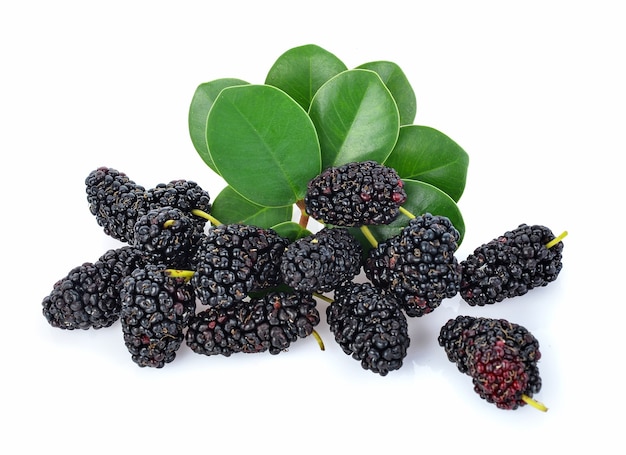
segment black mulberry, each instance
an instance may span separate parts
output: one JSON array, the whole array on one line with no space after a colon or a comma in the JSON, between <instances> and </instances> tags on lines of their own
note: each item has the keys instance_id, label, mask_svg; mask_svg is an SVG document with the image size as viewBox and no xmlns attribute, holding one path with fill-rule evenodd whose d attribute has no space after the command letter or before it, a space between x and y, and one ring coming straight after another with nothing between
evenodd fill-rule
<instances>
[{"instance_id":1,"label":"black mulberry","mask_svg":"<svg viewBox=\"0 0 626 455\"><path fill-rule=\"evenodd\" d=\"M347 282L335 290L334 300L327 308L327 321L336 341L345 353L360 361L362 368L385 376L391 371L401 368L410 343L407 320L396 298L383 290L367 282L363 283Z\"/></svg>"},{"instance_id":2,"label":"black mulberry","mask_svg":"<svg viewBox=\"0 0 626 455\"><path fill-rule=\"evenodd\" d=\"M407 315L411 317L420 317L431 312L438 307L445 298L451 298L460 291L461 269L455 254L460 236L448 218L441 216L435 216L427 213L411 220L401 233L382 242L377 247L370 250L364 264L364 271L372 283L389 290L399 299Z\"/></svg>"},{"instance_id":3,"label":"black mulberry","mask_svg":"<svg viewBox=\"0 0 626 455\"><path fill-rule=\"evenodd\" d=\"M120 294L122 279L129 275L137 267L146 263L146 258L140 250L130 246L124 246L117 249L111 249L104 253L95 263L87 262L70 270L68 274L54 284L51 293L43 299L43 315L51 326L67 330L82 329L97 329L111 326L119 317L121 307Z\"/></svg>"},{"instance_id":4,"label":"black mulberry","mask_svg":"<svg viewBox=\"0 0 626 455\"><path fill-rule=\"evenodd\" d=\"M441 329L438 339L439 345L444 348L449 360L457 365L459 371L472 377L475 392L482 398L502 409L513 410L528 403L530 398L541 389L542 384L537 364L541 356L538 341L526 328L502 319L478 318L467 316L460 316L449 320Z\"/></svg>"},{"instance_id":5,"label":"black mulberry","mask_svg":"<svg viewBox=\"0 0 626 455\"><path fill-rule=\"evenodd\" d=\"M346 228L334 227L336 228L323 228L318 232L294 241L284 250L280 267L283 282L294 289L304 292L327 292L332 290L340 283L351 280L360 272L362 256L362 246Z\"/></svg>"},{"instance_id":6,"label":"black mulberry","mask_svg":"<svg viewBox=\"0 0 626 455\"><path fill-rule=\"evenodd\" d=\"M401 179L395 170L373 161L363 161L350 163L335 167L329 167L308 183L307 192L304 199L306 212L315 219L326 224L349 227L354 226L388 224L396 218L399 213L399 208L405 201L407 196Z\"/></svg>"},{"instance_id":7,"label":"black mulberry","mask_svg":"<svg viewBox=\"0 0 626 455\"><path fill-rule=\"evenodd\" d=\"M192 281L199 299L204 305L226 308L234 303L247 297L250 291L273 286L280 282L280 258L288 242L272 230L249 225L237 224L225 224L211 228L202 239L192 261L195 267Z\"/></svg>"},{"instance_id":8,"label":"black mulberry","mask_svg":"<svg viewBox=\"0 0 626 455\"><path fill-rule=\"evenodd\" d=\"M205 225L207 220L203 217L192 215L192 210L198 210L210 214L212 208L210 194L194 181L180 179L178 180L173 180L168 183L161 183L152 188L147 190L148 198L148 208L153 209L169 206L180 210L188 216L193 216L193 220L201 227Z\"/></svg>"},{"instance_id":9,"label":"black mulberry","mask_svg":"<svg viewBox=\"0 0 626 455\"><path fill-rule=\"evenodd\" d=\"M193 221L191 217L177 208L167 206L159 208L152 209L138 219L134 227L134 245L172 268L185 268L190 266L192 258L204 233L200 227Z\"/></svg>"},{"instance_id":10,"label":"black mulberry","mask_svg":"<svg viewBox=\"0 0 626 455\"><path fill-rule=\"evenodd\" d=\"M309 294L272 291L262 297L238 302L225 309L210 307L198 312L190 321L186 335L186 343L197 354L230 356L235 353L258 353L267 351L271 354L278 354L285 351L295 340L309 336L320 320L315 299Z\"/></svg>"},{"instance_id":11,"label":"black mulberry","mask_svg":"<svg viewBox=\"0 0 626 455\"><path fill-rule=\"evenodd\" d=\"M194 292L189 282L182 278L175 278L168 275L165 265L150 264L137 268L128 277L124 278L121 294L121 309L120 318L124 341L133 361L140 367L161 368L174 360L177 351L184 340L184 330L196 308Z\"/></svg>"},{"instance_id":12,"label":"black mulberry","mask_svg":"<svg viewBox=\"0 0 626 455\"><path fill-rule=\"evenodd\" d=\"M125 243L132 243L134 232L134 225L138 218L148 210L148 197L144 188L133 181L125 174L115 169L104 167L100 167L90 172L85 181L87 199L90 211L95 217L97 222L103 229L106 234Z\"/></svg>"},{"instance_id":13,"label":"black mulberry","mask_svg":"<svg viewBox=\"0 0 626 455\"><path fill-rule=\"evenodd\" d=\"M557 279L562 267L563 242L558 242L549 248L545 246L556 237L546 226L521 224L518 228L506 232L501 236L477 248L461 263L462 275L460 294L463 300L472 306L481 306L498 302L508 298L524 295L531 289L544 286Z\"/></svg>"}]
</instances>

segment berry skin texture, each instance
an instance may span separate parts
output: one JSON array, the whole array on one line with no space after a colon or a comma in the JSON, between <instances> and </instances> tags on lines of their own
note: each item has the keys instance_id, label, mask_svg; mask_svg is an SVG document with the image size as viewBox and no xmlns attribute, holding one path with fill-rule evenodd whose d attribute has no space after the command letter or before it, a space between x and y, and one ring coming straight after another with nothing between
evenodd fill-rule
<instances>
[{"instance_id":1,"label":"berry skin texture","mask_svg":"<svg viewBox=\"0 0 626 455\"><path fill-rule=\"evenodd\" d=\"M315 219L325 224L348 227L388 224L398 216L400 207L406 200L407 195L403 187L403 183L395 170L373 161L363 161L350 163L335 167L327 168L309 182L304 200L306 212Z\"/></svg>"},{"instance_id":2,"label":"berry skin texture","mask_svg":"<svg viewBox=\"0 0 626 455\"><path fill-rule=\"evenodd\" d=\"M270 291L261 297L239 302L226 309L216 308L208 308L197 313L190 321L186 335L186 343L194 352L208 356L215 355L229 356L236 353L255 353L268 352L275 355L287 350L291 344L300 338L304 338L310 335L321 320L312 295L294 292Z\"/></svg>"},{"instance_id":3,"label":"berry skin texture","mask_svg":"<svg viewBox=\"0 0 626 455\"><path fill-rule=\"evenodd\" d=\"M402 365L410 343L407 320L400 308L399 303L393 296L368 282L362 283L348 282L336 289L334 301L327 307L326 313L328 325L337 342L344 352L360 362L363 369L385 376L391 371L398 370Z\"/></svg>"},{"instance_id":4,"label":"berry skin texture","mask_svg":"<svg viewBox=\"0 0 626 455\"><path fill-rule=\"evenodd\" d=\"M440 306L443 299L453 297L460 291L461 269L455 254L460 236L448 218L441 216L435 216L427 213L411 220L399 235L387 239L369 252L364 264L364 271L372 283L388 290L399 299L408 317L420 317L433 311Z\"/></svg>"},{"instance_id":5,"label":"berry skin texture","mask_svg":"<svg viewBox=\"0 0 626 455\"><path fill-rule=\"evenodd\" d=\"M227 308L236 302L245 299L251 291L275 285L280 281L280 258L288 242L272 230L249 225L237 224L227 224L211 228L201 241L192 261L196 270L191 280L201 304L207 306Z\"/></svg>"},{"instance_id":6,"label":"berry skin texture","mask_svg":"<svg viewBox=\"0 0 626 455\"><path fill-rule=\"evenodd\" d=\"M124 341L133 361L140 367L161 368L174 360L177 351L184 340L184 330L195 311L195 296L189 282L181 278L174 278L167 275L165 265L149 264L143 267L137 268L128 277L124 278L121 294L121 312L120 317Z\"/></svg>"},{"instance_id":7,"label":"berry skin texture","mask_svg":"<svg viewBox=\"0 0 626 455\"><path fill-rule=\"evenodd\" d=\"M546 226L521 224L516 228L480 246L461 263L462 275L460 294L463 300L471 306L482 306L525 294L532 289L545 286L551 282L556 280L562 268L562 260L563 242L559 242L547 249L546 244L556 237Z\"/></svg>"},{"instance_id":8,"label":"berry skin texture","mask_svg":"<svg viewBox=\"0 0 626 455\"><path fill-rule=\"evenodd\" d=\"M147 191L149 209L155 209L168 206L179 210L191 217L191 210L198 209L210 215L212 208L210 194L195 182L182 179L177 180L173 180L168 183L161 183L152 188ZM207 219L193 215L192 219L201 229L205 226Z\"/></svg>"},{"instance_id":9,"label":"berry skin texture","mask_svg":"<svg viewBox=\"0 0 626 455\"><path fill-rule=\"evenodd\" d=\"M456 364L459 371L471 377L475 392L483 399L501 409L513 410L526 404L522 397L531 397L540 391L542 384L537 364L541 356L538 341L526 328L502 319L496 319L466 316L460 316L449 320L441 329L438 339L439 345L444 348L449 360Z\"/></svg>"},{"instance_id":10,"label":"berry skin texture","mask_svg":"<svg viewBox=\"0 0 626 455\"><path fill-rule=\"evenodd\" d=\"M147 211L148 197L144 187L138 185L125 174L115 169L106 167L100 167L90 172L85 181L86 193L90 211L95 217L97 222L103 229L106 234L125 243L131 243L134 235L134 225L138 218Z\"/></svg>"},{"instance_id":11,"label":"berry skin texture","mask_svg":"<svg viewBox=\"0 0 626 455\"><path fill-rule=\"evenodd\" d=\"M303 292L326 292L331 291L342 282L352 280L360 271L361 267L362 247L356 238L345 228L330 228L326 227L315 233L292 242L283 253L280 267L283 282L296 290Z\"/></svg>"},{"instance_id":12,"label":"berry skin texture","mask_svg":"<svg viewBox=\"0 0 626 455\"><path fill-rule=\"evenodd\" d=\"M171 267L182 268L188 267L203 234L201 229L192 218L177 208L167 206L150 210L138 219L134 227L134 245Z\"/></svg>"},{"instance_id":13,"label":"berry skin texture","mask_svg":"<svg viewBox=\"0 0 626 455\"><path fill-rule=\"evenodd\" d=\"M65 330L86 329L98 329L110 326L119 319L121 307L120 299L121 281L136 267L145 263L146 259L141 251L130 246L124 246L117 249L111 249L104 253L95 263L87 262L71 269L67 275L55 283L50 294L43 299L42 306L43 315L51 326Z\"/></svg>"}]
</instances>

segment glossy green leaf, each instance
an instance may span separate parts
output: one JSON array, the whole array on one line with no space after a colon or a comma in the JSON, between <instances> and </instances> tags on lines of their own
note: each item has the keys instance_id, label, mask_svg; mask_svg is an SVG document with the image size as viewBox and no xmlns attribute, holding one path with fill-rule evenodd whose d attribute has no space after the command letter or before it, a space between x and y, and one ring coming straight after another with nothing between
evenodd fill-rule
<instances>
[{"instance_id":1,"label":"glossy green leaf","mask_svg":"<svg viewBox=\"0 0 626 455\"><path fill-rule=\"evenodd\" d=\"M465 224L461 213L456 203L448 195L432 185L422 182L408 179L404 180L407 199L403 207L406 210L416 216L428 213L447 217L459 232L460 236L459 245L461 244L465 234ZM404 227L408 225L410 218L401 213L393 222L388 225L384 225L370 226L369 228L374 237L379 243L400 233ZM361 243L366 253L372 248L371 244L366 240L359 228L349 228L350 230Z\"/></svg>"},{"instance_id":2,"label":"glossy green leaf","mask_svg":"<svg viewBox=\"0 0 626 455\"><path fill-rule=\"evenodd\" d=\"M264 228L268 228L291 219L293 211L293 205L282 207L265 207L254 203L243 197L230 186L226 186L217 196L212 205L211 214L222 223L227 224L243 224L252 225Z\"/></svg>"},{"instance_id":3,"label":"glossy green leaf","mask_svg":"<svg viewBox=\"0 0 626 455\"><path fill-rule=\"evenodd\" d=\"M272 226L272 228L282 237L288 239L292 242L300 238L306 237L311 234L311 231L302 227L299 224L292 221L288 221Z\"/></svg>"},{"instance_id":4,"label":"glossy green leaf","mask_svg":"<svg viewBox=\"0 0 626 455\"><path fill-rule=\"evenodd\" d=\"M203 160L213 171L218 172L210 156L206 143L206 124L209 111L219 93L226 87L248 84L247 82L240 79L232 78L223 78L200 84L197 88L192 98L189 110L188 117L189 134L194 147Z\"/></svg>"},{"instance_id":5,"label":"glossy green leaf","mask_svg":"<svg viewBox=\"0 0 626 455\"><path fill-rule=\"evenodd\" d=\"M408 125L413 123L416 113L416 98L415 93L407 77L400 67L395 63L387 61L376 61L363 64L357 67L358 68L371 70L376 72L387 87L391 93L398 107L401 125Z\"/></svg>"},{"instance_id":6,"label":"glossy green leaf","mask_svg":"<svg viewBox=\"0 0 626 455\"><path fill-rule=\"evenodd\" d=\"M396 145L384 164L395 169L401 178L417 180L428 183L440 189L449 195L453 200L458 201L463 193L465 188L469 159L468 154L455 142L444 134L430 127L414 125L400 127L400 133Z\"/></svg>"},{"instance_id":7,"label":"glossy green leaf","mask_svg":"<svg viewBox=\"0 0 626 455\"><path fill-rule=\"evenodd\" d=\"M311 44L293 48L287 51L277 59L267 74L265 83L280 88L288 94L306 110L308 110L312 98L320 87L331 78L347 69L346 65L333 54L316 45Z\"/></svg>"},{"instance_id":8,"label":"glossy green leaf","mask_svg":"<svg viewBox=\"0 0 626 455\"><path fill-rule=\"evenodd\" d=\"M210 155L219 173L231 187L245 198L259 205L270 207L280 207L290 205L304 197L308 181L321 172L320 150L316 130L305 110L281 89L267 85L241 85L223 89L216 99L208 115L206 137Z\"/></svg>"},{"instance_id":9,"label":"glossy green leaf","mask_svg":"<svg viewBox=\"0 0 626 455\"><path fill-rule=\"evenodd\" d=\"M320 142L323 169L355 161L375 160L382 163L392 151L399 133L399 114L397 106L390 92L377 74L371 70L356 69L344 71L327 82L316 92L311 103L309 114L317 130Z\"/></svg>"}]
</instances>

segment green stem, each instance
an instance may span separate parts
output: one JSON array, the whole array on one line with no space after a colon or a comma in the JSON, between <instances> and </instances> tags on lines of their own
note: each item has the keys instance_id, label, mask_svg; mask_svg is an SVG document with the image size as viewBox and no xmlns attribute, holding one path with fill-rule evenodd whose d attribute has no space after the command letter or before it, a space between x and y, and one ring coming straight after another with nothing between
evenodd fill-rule
<instances>
[{"instance_id":1,"label":"green stem","mask_svg":"<svg viewBox=\"0 0 626 455\"><path fill-rule=\"evenodd\" d=\"M564 232L560 234L560 235L549 242L545 245L548 249L552 247L560 242L568 235L568 231L564 231Z\"/></svg>"},{"instance_id":2,"label":"green stem","mask_svg":"<svg viewBox=\"0 0 626 455\"><path fill-rule=\"evenodd\" d=\"M195 215L205 219L211 222L213 225L218 226L224 224L211 215L199 209L193 209L192 208L191 213Z\"/></svg>"},{"instance_id":3,"label":"green stem","mask_svg":"<svg viewBox=\"0 0 626 455\"><path fill-rule=\"evenodd\" d=\"M378 242L374 236L368 226L362 225L360 228L361 231L371 245L375 248L378 246Z\"/></svg>"},{"instance_id":4,"label":"green stem","mask_svg":"<svg viewBox=\"0 0 626 455\"><path fill-rule=\"evenodd\" d=\"M401 206L400 205L399 210L400 212L406 216L411 219L414 219L416 216L412 213L403 207Z\"/></svg>"}]
</instances>

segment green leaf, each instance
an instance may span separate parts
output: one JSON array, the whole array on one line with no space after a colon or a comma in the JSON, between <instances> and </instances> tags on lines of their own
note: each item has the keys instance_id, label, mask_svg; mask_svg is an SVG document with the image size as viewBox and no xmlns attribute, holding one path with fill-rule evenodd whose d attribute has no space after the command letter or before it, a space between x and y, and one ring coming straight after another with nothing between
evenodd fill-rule
<instances>
[{"instance_id":1,"label":"green leaf","mask_svg":"<svg viewBox=\"0 0 626 455\"><path fill-rule=\"evenodd\" d=\"M287 220L291 220L293 211L293 205L281 207L265 207L254 203L244 198L231 187L227 185L217 196L212 205L211 214L222 223L227 224L244 224L257 226L263 228L268 228Z\"/></svg>"},{"instance_id":2,"label":"green leaf","mask_svg":"<svg viewBox=\"0 0 626 455\"><path fill-rule=\"evenodd\" d=\"M192 98L188 115L188 123L191 140L194 147L203 160L213 171L218 172L210 156L206 143L206 123L209 111L214 101L223 88L232 86L248 84L247 82L240 79L230 78L223 78L200 84L197 88Z\"/></svg>"},{"instance_id":3,"label":"green leaf","mask_svg":"<svg viewBox=\"0 0 626 455\"><path fill-rule=\"evenodd\" d=\"M278 58L270 69L266 77L265 83L279 88L288 94L306 110L308 110L313 96L322 85L331 78L347 69L346 65L333 54L316 45L310 44L293 48L285 52Z\"/></svg>"},{"instance_id":4,"label":"green leaf","mask_svg":"<svg viewBox=\"0 0 626 455\"><path fill-rule=\"evenodd\" d=\"M412 179L428 183L440 189L449 195L453 200L458 201L463 193L465 188L469 159L468 154L456 143L446 135L430 127L413 125L400 127L400 133L395 147L384 164L395 169L402 179Z\"/></svg>"},{"instance_id":5,"label":"green leaf","mask_svg":"<svg viewBox=\"0 0 626 455\"><path fill-rule=\"evenodd\" d=\"M406 210L416 216L427 213L447 217L459 232L460 238L458 245L461 244L465 234L465 224L461 213L456 203L446 194L437 188L429 184L413 180L408 179L404 180L407 199L403 207ZM370 231L379 243L396 235L400 234L403 228L408 225L410 218L401 213L393 222L388 225L378 225L369 227ZM373 247L365 238L359 228L349 228L352 233L361 243L366 253Z\"/></svg>"},{"instance_id":6,"label":"green leaf","mask_svg":"<svg viewBox=\"0 0 626 455\"><path fill-rule=\"evenodd\" d=\"M311 231L302 227L299 224L292 221L288 221L272 226L272 228L282 237L288 239L292 242L298 239L311 235Z\"/></svg>"},{"instance_id":7,"label":"green leaf","mask_svg":"<svg viewBox=\"0 0 626 455\"><path fill-rule=\"evenodd\" d=\"M322 169L357 161L373 160L382 163L392 151L399 133L399 114L397 106L390 92L377 74L371 70L356 69L344 71L327 82L316 92L311 103L309 114L318 132L322 156Z\"/></svg>"},{"instance_id":8,"label":"green leaf","mask_svg":"<svg viewBox=\"0 0 626 455\"><path fill-rule=\"evenodd\" d=\"M361 69L368 69L376 72L390 91L397 104L400 116L400 125L408 125L413 123L416 113L416 97L413 89L407 77L400 67L395 63L387 61L375 61L363 64L357 67Z\"/></svg>"},{"instance_id":9,"label":"green leaf","mask_svg":"<svg viewBox=\"0 0 626 455\"><path fill-rule=\"evenodd\" d=\"M245 198L259 205L270 207L280 207L290 205L304 197L308 181L321 172L320 148L315 128L305 110L282 90L268 85L242 85L223 89L216 99L208 115L206 137L210 155L219 173L232 188Z\"/></svg>"}]
</instances>

